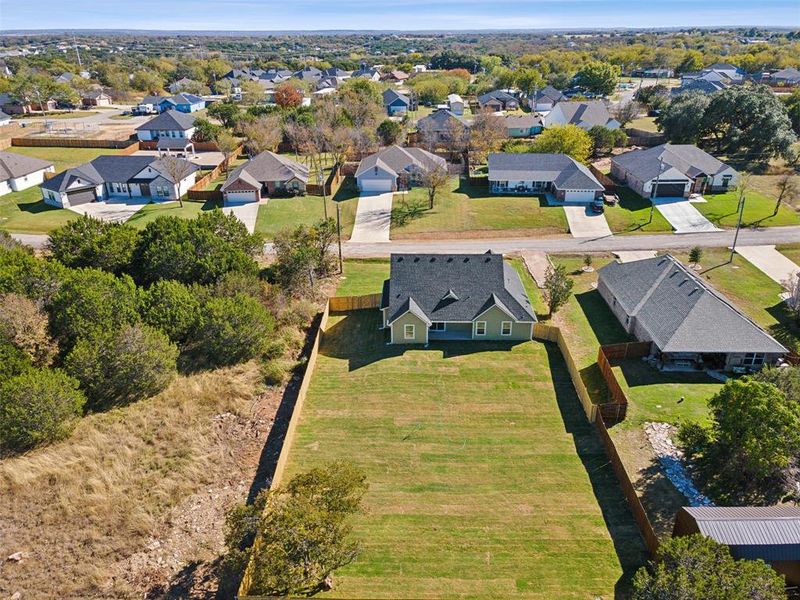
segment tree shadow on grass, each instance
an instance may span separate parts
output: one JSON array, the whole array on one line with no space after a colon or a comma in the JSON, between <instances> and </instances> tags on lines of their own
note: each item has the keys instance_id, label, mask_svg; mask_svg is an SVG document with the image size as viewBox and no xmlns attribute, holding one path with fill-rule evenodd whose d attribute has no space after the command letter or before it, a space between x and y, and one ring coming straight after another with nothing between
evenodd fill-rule
<instances>
[{"instance_id":1,"label":"tree shadow on grass","mask_svg":"<svg viewBox=\"0 0 800 600\"><path fill-rule=\"evenodd\" d=\"M679 509L687 503L686 499L665 475L660 463L654 455L647 466L635 474L631 474L637 479L634 483L637 488L644 509L657 536L661 539L665 539L671 536L675 516Z\"/></svg>"},{"instance_id":2,"label":"tree shadow on grass","mask_svg":"<svg viewBox=\"0 0 800 600\"><path fill-rule=\"evenodd\" d=\"M614 546L623 574L615 585L615 598L625 598L629 592L632 578L638 568L644 565L647 559L647 552L642 538L622 493L620 486L594 426L588 421L577 397L574 387L559 349L553 343L545 343L557 403L567 432L572 435L576 452L586 470L596 499Z\"/></svg>"},{"instance_id":3,"label":"tree shadow on grass","mask_svg":"<svg viewBox=\"0 0 800 600\"><path fill-rule=\"evenodd\" d=\"M765 309L778 323L772 325L769 329L770 334L778 340L783 345L787 348L793 351L797 351L800 344L800 325L797 320L792 314L787 302L782 301L772 306Z\"/></svg>"}]
</instances>

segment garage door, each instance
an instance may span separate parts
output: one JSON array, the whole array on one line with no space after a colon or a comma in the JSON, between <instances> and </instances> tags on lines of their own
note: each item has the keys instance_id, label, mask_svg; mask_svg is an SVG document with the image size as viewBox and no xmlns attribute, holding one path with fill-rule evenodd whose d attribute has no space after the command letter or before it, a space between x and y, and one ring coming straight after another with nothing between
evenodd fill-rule
<instances>
[{"instance_id":1,"label":"garage door","mask_svg":"<svg viewBox=\"0 0 800 600\"><path fill-rule=\"evenodd\" d=\"M95 201L96 197L94 189L87 190L77 191L67 193L68 200L70 206L74 206L89 203Z\"/></svg>"},{"instance_id":2,"label":"garage door","mask_svg":"<svg viewBox=\"0 0 800 600\"><path fill-rule=\"evenodd\" d=\"M676 198L683 197L684 193L685 185L684 183L675 183L669 184L665 183L661 183L656 186L656 193L655 197L664 198Z\"/></svg>"},{"instance_id":3,"label":"garage door","mask_svg":"<svg viewBox=\"0 0 800 600\"><path fill-rule=\"evenodd\" d=\"M229 191L225 193L225 201L232 203L253 202L258 201L258 191Z\"/></svg>"},{"instance_id":4,"label":"garage door","mask_svg":"<svg viewBox=\"0 0 800 600\"><path fill-rule=\"evenodd\" d=\"M578 190L576 191L566 191L564 196L565 201L590 202L595 198L595 192L591 190L583 191Z\"/></svg>"},{"instance_id":5,"label":"garage door","mask_svg":"<svg viewBox=\"0 0 800 600\"><path fill-rule=\"evenodd\" d=\"M389 179L362 179L359 183L361 191L366 192L387 192L392 191L393 180Z\"/></svg>"}]
</instances>

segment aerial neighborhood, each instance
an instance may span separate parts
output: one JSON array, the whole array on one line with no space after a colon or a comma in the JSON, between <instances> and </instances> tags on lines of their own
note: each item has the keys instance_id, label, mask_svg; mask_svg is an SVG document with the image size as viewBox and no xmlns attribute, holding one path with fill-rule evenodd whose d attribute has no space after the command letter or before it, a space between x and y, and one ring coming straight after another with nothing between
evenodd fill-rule
<instances>
[{"instance_id":1,"label":"aerial neighborhood","mask_svg":"<svg viewBox=\"0 0 800 600\"><path fill-rule=\"evenodd\" d=\"M265 34L226 6L241 30L167 28L173 17L145 32L97 26L50 29L12 13L17 29L0 33L0 496L1 597L13 598L465 598L685 600L800 599L800 24L777 8L762 8L779 25L664 23L609 29L494 29L446 27L432 6L382 7L398 24L373 28L371 10L354 16L354 28L337 32L308 6L283 6L296 20L282 32L280 10ZM210 0L201 0L191 22L210 18ZM490 24L493 7L464 7L463 22L477 9ZM519 5L502 9L527 23Z\"/></svg>"}]
</instances>

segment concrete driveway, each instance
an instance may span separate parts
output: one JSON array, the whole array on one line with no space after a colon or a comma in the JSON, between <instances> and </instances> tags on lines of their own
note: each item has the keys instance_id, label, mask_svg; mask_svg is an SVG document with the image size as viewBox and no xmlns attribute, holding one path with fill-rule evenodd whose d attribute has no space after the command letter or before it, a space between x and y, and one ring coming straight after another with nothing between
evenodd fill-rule
<instances>
[{"instance_id":1,"label":"concrete driveway","mask_svg":"<svg viewBox=\"0 0 800 600\"><path fill-rule=\"evenodd\" d=\"M119 200L100 201L69 207L70 210L79 214L90 216L103 221L122 223L129 219L144 206L149 203L149 199L137 200L133 199L129 201Z\"/></svg>"},{"instance_id":2,"label":"concrete driveway","mask_svg":"<svg viewBox=\"0 0 800 600\"><path fill-rule=\"evenodd\" d=\"M261 205L266 203L269 200L262 200L258 202L224 203L222 211L227 214L232 214L245 224L248 230L251 234L255 232L256 223L259 209Z\"/></svg>"},{"instance_id":3,"label":"concrete driveway","mask_svg":"<svg viewBox=\"0 0 800 600\"><path fill-rule=\"evenodd\" d=\"M365 243L378 243L390 241L390 231L392 203L394 192L384 192L386 193L362 194L359 198L355 221L350 241Z\"/></svg>"},{"instance_id":4,"label":"concrete driveway","mask_svg":"<svg viewBox=\"0 0 800 600\"><path fill-rule=\"evenodd\" d=\"M571 235L576 238L599 238L613 235L609 227L604 214L594 213L589 206L581 204L579 205L565 205L563 206L568 222Z\"/></svg>"},{"instance_id":5,"label":"concrete driveway","mask_svg":"<svg viewBox=\"0 0 800 600\"><path fill-rule=\"evenodd\" d=\"M695 233L719 231L720 229L715 226L693 206L689 200L684 198L661 198L656 200L656 207L662 215L672 226L677 234L690 233Z\"/></svg>"},{"instance_id":6,"label":"concrete driveway","mask_svg":"<svg viewBox=\"0 0 800 600\"><path fill-rule=\"evenodd\" d=\"M789 280L792 274L800 271L800 267L784 255L777 251L775 245L756 245L752 246L737 246L735 251L776 282L782 285Z\"/></svg>"}]
</instances>

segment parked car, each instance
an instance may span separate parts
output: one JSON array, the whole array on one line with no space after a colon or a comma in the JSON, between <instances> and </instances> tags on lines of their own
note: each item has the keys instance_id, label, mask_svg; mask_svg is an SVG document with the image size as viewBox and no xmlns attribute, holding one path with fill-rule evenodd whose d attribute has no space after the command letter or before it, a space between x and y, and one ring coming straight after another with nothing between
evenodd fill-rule
<instances>
[{"instance_id":1,"label":"parked car","mask_svg":"<svg viewBox=\"0 0 800 600\"><path fill-rule=\"evenodd\" d=\"M605 206L603 198L596 198L591 204L592 212L599 214L603 214Z\"/></svg>"}]
</instances>

